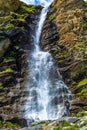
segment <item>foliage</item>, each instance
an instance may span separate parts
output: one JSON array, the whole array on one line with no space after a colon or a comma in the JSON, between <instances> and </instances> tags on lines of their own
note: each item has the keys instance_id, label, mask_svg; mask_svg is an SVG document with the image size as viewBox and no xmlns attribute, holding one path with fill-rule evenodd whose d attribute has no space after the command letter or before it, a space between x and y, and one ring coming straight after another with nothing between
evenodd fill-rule
<instances>
[{"instance_id":1,"label":"foliage","mask_svg":"<svg viewBox=\"0 0 87 130\"><path fill-rule=\"evenodd\" d=\"M18 124L14 123L12 123L8 121L7 123L6 121L6 126L11 128L12 126L14 128L19 127Z\"/></svg>"},{"instance_id":2,"label":"foliage","mask_svg":"<svg viewBox=\"0 0 87 130\"><path fill-rule=\"evenodd\" d=\"M58 60L58 63L63 63L63 60Z\"/></svg>"},{"instance_id":3,"label":"foliage","mask_svg":"<svg viewBox=\"0 0 87 130\"><path fill-rule=\"evenodd\" d=\"M15 51L11 51L9 55L11 57L15 57L16 53Z\"/></svg>"},{"instance_id":4,"label":"foliage","mask_svg":"<svg viewBox=\"0 0 87 130\"><path fill-rule=\"evenodd\" d=\"M70 126L69 122L65 121L63 121L63 126L62 124L63 127L68 126Z\"/></svg>"},{"instance_id":5,"label":"foliage","mask_svg":"<svg viewBox=\"0 0 87 130\"><path fill-rule=\"evenodd\" d=\"M5 96L1 94L0 95L0 99L3 99Z\"/></svg>"},{"instance_id":6,"label":"foliage","mask_svg":"<svg viewBox=\"0 0 87 130\"><path fill-rule=\"evenodd\" d=\"M53 130L62 130L62 128L53 128Z\"/></svg>"},{"instance_id":7,"label":"foliage","mask_svg":"<svg viewBox=\"0 0 87 130\"><path fill-rule=\"evenodd\" d=\"M82 80L82 82L81 80L77 86L78 87L83 86L87 84L87 78L85 79Z\"/></svg>"},{"instance_id":8,"label":"foliage","mask_svg":"<svg viewBox=\"0 0 87 130\"><path fill-rule=\"evenodd\" d=\"M0 128L2 128L3 124L2 125L2 121L0 121Z\"/></svg>"},{"instance_id":9,"label":"foliage","mask_svg":"<svg viewBox=\"0 0 87 130\"><path fill-rule=\"evenodd\" d=\"M12 68L8 68L4 71L7 72L13 72L13 69Z\"/></svg>"},{"instance_id":10,"label":"foliage","mask_svg":"<svg viewBox=\"0 0 87 130\"><path fill-rule=\"evenodd\" d=\"M49 17L49 20L51 20L55 19L55 17L52 13Z\"/></svg>"},{"instance_id":11,"label":"foliage","mask_svg":"<svg viewBox=\"0 0 87 130\"><path fill-rule=\"evenodd\" d=\"M87 28L87 23L86 22L82 24L82 26L83 28Z\"/></svg>"},{"instance_id":12,"label":"foliage","mask_svg":"<svg viewBox=\"0 0 87 130\"><path fill-rule=\"evenodd\" d=\"M38 122L38 124L45 124L47 122L45 121L42 121Z\"/></svg>"},{"instance_id":13,"label":"foliage","mask_svg":"<svg viewBox=\"0 0 87 130\"><path fill-rule=\"evenodd\" d=\"M0 81L0 89L3 89L3 85Z\"/></svg>"},{"instance_id":14,"label":"foliage","mask_svg":"<svg viewBox=\"0 0 87 130\"><path fill-rule=\"evenodd\" d=\"M87 120L85 120L83 122L81 122L80 127L84 127L84 126L87 126ZM87 114L87 113L86 113ZM87 116L87 115L86 116Z\"/></svg>"},{"instance_id":15,"label":"foliage","mask_svg":"<svg viewBox=\"0 0 87 130\"><path fill-rule=\"evenodd\" d=\"M67 127L63 127L59 128L61 127L55 128L52 129L54 130L78 130L80 129L76 127L78 126L69 126Z\"/></svg>"},{"instance_id":16,"label":"foliage","mask_svg":"<svg viewBox=\"0 0 87 130\"><path fill-rule=\"evenodd\" d=\"M9 68L6 69L0 72L1 73L10 73L15 71L13 69L9 67Z\"/></svg>"},{"instance_id":17,"label":"foliage","mask_svg":"<svg viewBox=\"0 0 87 130\"><path fill-rule=\"evenodd\" d=\"M84 1L85 5L86 7L87 5L87 1Z\"/></svg>"},{"instance_id":18,"label":"foliage","mask_svg":"<svg viewBox=\"0 0 87 130\"><path fill-rule=\"evenodd\" d=\"M19 48L19 46L14 46L17 51Z\"/></svg>"},{"instance_id":19,"label":"foliage","mask_svg":"<svg viewBox=\"0 0 87 130\"><path fill-rule=\"evenodd\" d=\"M87 89L83 89L83 90L75 95L82 97L87 96Z\"/></svg>"},{"instance_id":20,"label":"foliage","mask_svg":"<svg viewBox=\"0 0 87 130\"><path fill-rule=\"evenodd\" d=\"M5 29L15 28L14 27L14 25L10 23L11 24L7 24L5 27Z\"/></svg>"},{"instance_id":21,"label":"foliage","mask_svg":"<svg viewBox=\"0 0 87 130\"><path fill-rule=\"evenodd\" d=\"M71 127L67 127L61 130L80 130L80 129L74 126L69 126Z\"/></svg>"},{"instance_id":22,"label":"foliage","mask_svg":"<svg viewBox=\"0 0 87 130\"><path fill-rule=\"evenodd\" d=\"M79 117L87 116L87 111L83 111L81 112L80 112L76 115ZM86 123L87 123L87 122L86 121Z\"/></svg>"},{"instance_id":23,"label":"foliage","mask_svg":"<svg viewBox=\"0 0 87 130\"><path fill-rule=\"evenodd\" d=\"M9 62L13 60L13 59L10 58L12 57L6 57L8 58L4 58L3 61L4 62Z\"/></svg>"},{"instance_id":24,"label":"foliage","mask_svg":"<svg viewBox=\"0 0 87 130\"><path fill-rule=\"evenodd\" d=\"M30 7L23 5L22 8L23 9L29 13L34 13L35 11L35 6L33 5Z\"/></svg>"}]
</instances>

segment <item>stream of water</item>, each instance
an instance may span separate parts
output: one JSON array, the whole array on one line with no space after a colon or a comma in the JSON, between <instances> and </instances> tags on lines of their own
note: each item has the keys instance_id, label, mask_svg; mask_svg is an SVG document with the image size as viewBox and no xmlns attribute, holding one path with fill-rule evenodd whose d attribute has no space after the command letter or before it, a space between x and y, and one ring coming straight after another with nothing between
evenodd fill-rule
<instances>
[{"instance_id":1,"label":"stream of water","mask_svg":"<svg viewBox=\"0 0 87 130\"><path fill-rule=\"evenodd\" d=\"M71 94L68 88L61 79L60 73L59 72L55 65L54 61L50 53L42 51L40 47L40 38L44 22L45 21L48 10L48 7L43 8L43 9L39 18L39 20L38 24L34 38L34 49L31 55L28 60L29 66L29 79L27 85L27 90L29 94L29 96L26 103L25 104L25 115L24 115L27 120L32 119L36 120L34 121L41 120L52 120L60 118L64 113L62 99L64 96L65 95L69 96Z\"/></svg>"}]
</instances>

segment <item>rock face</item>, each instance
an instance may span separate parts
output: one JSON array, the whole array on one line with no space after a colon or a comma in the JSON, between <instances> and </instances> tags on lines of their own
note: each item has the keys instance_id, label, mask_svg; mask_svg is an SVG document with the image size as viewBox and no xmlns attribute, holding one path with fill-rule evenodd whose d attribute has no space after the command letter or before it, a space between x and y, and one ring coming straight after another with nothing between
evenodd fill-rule
<instances>
[{"instance_id":1,"label":"rock face","mask_svg":"<svg viewBox=\"0 0 87 130\"><path fill-rule=\"evenodd\" d=\"M87 103L86 105L87 99L87 55L87 42L86 44L87 38L87 30L86 32L87 27L86 20L87 20L86 13L87 4L82 0L59 0L55 0L50 7L47 18L44 25L41 40L41 45L44 50L46 50L50 51L55 60L57 65L58 65L60 72L62 75L63 79L65 82L70 88L73 94L74 93L76 97L76 100L74 104L74 100L71 108L72 112L74 109L76 113L80 110L81 111L82 109L87 110ZM83 101L84 99L84 103Z\"/></svg>"},{"instance_id":2,"label":"rock face","mask_svg":"<svg viewBox=\"0 0 87 130\"><path fill-rule=\"evenodd\" d=\"M27 97L28 92L27 94L25 87L26 89L25 83L27 79L27 74L28 72L27 67L28 69L27 59L31 50L33 49L33 40L32 36L35 32L35 28L42 8L41 6L36 6L30 5L28 6L21 2L17 0L18 1L12 0L5 1L0 1L0 11L1 9L0 16L0 128L2 125L4 129L5 126L5 130L6 130L6 127L11 127L9 128L10 130L13 126L15 130L16 129L16 125L19 130L20 126L22 127L27 126L27 123L25 119L23 119L23 117L24 107L23 107ZM6 11L5 13L4 7L8 9L7 13ZM2 6L3 3L3 8L1 8Z\"/></svg>"},{"instance_id":3,"label":"rock face","mask_svg":"<svg viewBox=\"0 0 87 130\"><path fill-rule=\"evenodd\" d=\"M4 10L2 9L6 10L10 11L8 10L15 11L19 8L19 7L21 4L19 0L16 0L16 3L15 0L9 0L5 1L0 1L0 10Z\"/></svg>"},{"instance_id":4,"label":"rock face","mask_svg":"<svg viewBox=\"0 0 87 130\"><path fill-rule=\"evenodd\" d=\"M64 121L47 122L43 128L43 125L32 126L29 128L27 128L27 122L23 117L24 107L23 107L27 98L28 93L26 91L25 86L27 79L27 73L28 73L27 69L28 65L26 61L30 53L33 48L33 40L32 36L35 32L35 28L38 20L38 17L41 11L42 7L40 6L36 6L30 5L28 6L18 0L7 0L6 2L3 0L0 3L0 129L4 130L8 129L21 130L21 127L26 127L22 130L32 129L45 129L43 130L57 129L58 125L60 130L61 124L63 125ZM87 22L87 3L84 3L83 0L55 0L50 7L43 29L41 39L41 48L47 51L50 51L55 60L56 64L58 67L65 83L69 86L71 90L75 95L76 99L72 101L71 108L71 116L76 115L80 111L87 110ZM78 122L76 128L65 122L64 127L65 130L66 124L71 129L75 130L80 128L78 123L80 123L82 129L82 123ZM83 125L87 123L84 121ZM87 120L87 118L83 120Z\"/></svg>"}]
</instances>

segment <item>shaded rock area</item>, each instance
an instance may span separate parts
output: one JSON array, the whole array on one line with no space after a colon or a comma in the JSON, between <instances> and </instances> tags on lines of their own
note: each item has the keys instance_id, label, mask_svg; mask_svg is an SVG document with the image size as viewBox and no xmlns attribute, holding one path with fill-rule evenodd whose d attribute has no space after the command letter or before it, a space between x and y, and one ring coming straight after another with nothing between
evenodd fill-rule
<instances>
[{"instance_id":1,"label":"shaded rock area","mask_svg":"<svg viewBox=\"0 0 87 130\"><path fill-rule=\"evenodd\" d=\"M41 40L41 45L42 49L47 50L45 51L50 51L55 60L61 74L64 81L70 88L70 89L74 95L75 94L76 99L72 101L71 108L71 115L76 115L79 111L86 110L87 110L87 65L87 2L85 2L82 0L59 0L55 0L50 7L47 17L43 28Z\"/></svg>"},{"instance_id":2,"label":"shaded rock area","mask_svg":"<svg viewBox=\"0 0 87 130\"><path fill-rule=\"evenodd\" d=\"M17 1L13 0L7 0L6 2L4 1L0 1L0 128L3 129L10 129L8 130L14 129L16 130L17 129L19 130L20 127L25 127L27 126L27 122L26 121L23 117L24 111L24 105L28 94L26 91L26 87L25 85L27 80L28 66L27 60L31 50L33 49L33 38L32 38L35 32L35 28L39 17L39 15L42 9L42 7L40 6L29 5L29 6L23 3L18 0ZM2 6L3 4L3 8ZM7 12L6 10L7 8Z\"/></svg>"}]
</instances>

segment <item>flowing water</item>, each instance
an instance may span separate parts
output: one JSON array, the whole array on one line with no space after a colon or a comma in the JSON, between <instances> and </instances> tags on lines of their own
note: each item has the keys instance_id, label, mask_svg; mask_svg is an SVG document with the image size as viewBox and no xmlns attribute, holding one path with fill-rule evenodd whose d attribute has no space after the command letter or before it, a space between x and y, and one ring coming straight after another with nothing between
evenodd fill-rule
<instances>
[{"instance_id":1,"label":"flowing water","mask_svg":"<svg viewBox=\"0 0 87 130\"><path fill-rule=\"evenodd\" d=\"M27 91L29 92L29 96L25 105L25 117L28 121L28 119L33 119L37 121L38 120L46 120L51 119L51 120L60 118L63 114L64 112L63 108L62 99L64 96L65 95L69 96L71 94L68 88L61 79L61 77L58 70L55 65L52 57L50 53L49 52L45 52L40 49L40 44L39 46L40 40L40 38L44 22L46 18L47 10L48 12L48 7L45 7L42 11L39 20L38 25L36 31L36 33L34 37L34 49L31 55L28 60L29 64L29 79L27 85Z\"/></svg>"}]
</instances>

